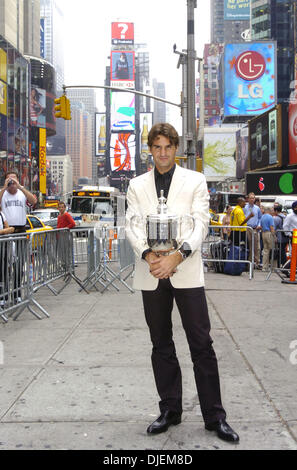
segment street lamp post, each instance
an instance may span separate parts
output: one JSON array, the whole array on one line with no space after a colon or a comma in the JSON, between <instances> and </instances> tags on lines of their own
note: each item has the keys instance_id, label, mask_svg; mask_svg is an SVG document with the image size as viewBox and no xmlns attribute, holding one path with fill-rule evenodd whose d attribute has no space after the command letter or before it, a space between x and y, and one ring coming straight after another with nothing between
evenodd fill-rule
<instances>
[{"instance_id":1,"label":"street lamp post","mask_svg":"<svg viewBox=\"0 0 297 470\"><path fill-rule=\"evenodd\" d=\"M195 94L195 66L196 54L194 42L194 9L197 8L197 0L187 0L187 104L187 132L186 136L187 144L187 167L192 170L196 170L196 153L197 148L196 127L196 117Z\"/></svg>"}]
</instances>

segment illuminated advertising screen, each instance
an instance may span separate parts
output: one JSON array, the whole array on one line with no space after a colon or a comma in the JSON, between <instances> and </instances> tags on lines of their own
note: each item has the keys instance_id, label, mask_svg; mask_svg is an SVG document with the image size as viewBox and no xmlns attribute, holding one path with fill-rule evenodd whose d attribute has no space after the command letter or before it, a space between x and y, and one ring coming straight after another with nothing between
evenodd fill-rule
<instances>
[{"instance_id":1,"label":"illuminated advertising screen","mask_svg":"<svg viewBox=\"0 0 297 470\"><path fill-rule=\"evenodd\" d=\"M110 167L112 172L135 171L135 153L136 147L135 138L135 134L130 132L124 132L122 133L112 133L110 143Z\"/></svg>"},{"instance_id":2,"label":"illuminated advertising screen","mask_svg":"<svg viewBox=\"0 0 297 470\"><path fill-rule=\"evenodd\" d=\"M289 107L289 141L289 163L290 165L297 164L297 101L292 101L294 102L290 102Z\"/></svg>"},{"instance_id":3,"label":"illuminated advertising screen","mask_svg":"<svg viewBox=\"0 0 297 470\"><path fill-rule=\"evenodd\" d=\"M248 149L248 127L244 127L236 132L236 179L240 179L244 178L245 174L248 170L248 158L249 154Z\"/></svg>"},{"instance_id":4,"label":"illuminated advertising screen","mask_svg":"<svg viewBox=\"0 0 297 470\"><path fill-rule=\"evenodd\" d=\"M290 170L286 171L266 171L258 172L246 173L246 193L253 192L256 194L263 195L276 195L297 194L297 170Z\"/></svg>"},{"instance_id":5,"label":"illuminated advertising screen","mask_svg":"<svg viewBox=\"0 0 297 470\"><path fill-rule=\"evenodd\" d=\"M110 68L111 78L111 86L120 87L130 88L134 88L135 80L135 51L111 51L111 64Z\"/></svg>"},{"instance_id":6,"label":"illuminated advertising screen","mask_svg":"<svg viewBox=\"0 0 297 470\"><path fill-rule=\"evenodd\" d=\"M282 149L281 126L281 108L278 104L276 108L257 117L249 121L249 131L250 153L250 157L249 161L250 165L250 170L254 170L264 168L268 168L271 166L279 166L283 163L281 161Z\"/></svg>"},{"instance_id":7,"label":"illuminated advertising screen","mask_svg":"<svg viewBox=\"0 0 297 470\"><path fill-rule=\"evenodd\" d=\"M235 153L236 151L236 137L235 130L229 129L223 132L216 128L205 128L204 135L204 165L203 169L205 177L235 177L236 171Z\"/></svg>"},{"instance_id":8,"label":"illuminated advertising screen","mask_svg":"<svg viewBox=\"0 0 297 470\"><path fill-rule=\"evenodd\" d=\"M250 0L224 0L224 19L227 20L235 20L239 21L246 20L250 20Z\"/></svg>"},{"instance_id":9,"label":"illuminated advertising screen","mask_svg":"<svg viewBox=\"0 0 297 470\"><path fill-rule=\"evenodd\" d=\"M32 85L31 89L29 105L30 111L30 122L31 126L46 128L46 90L37 87Z\"/></svg>"},{"instance_id":10,"label":"illuminated advertising screen","mask_svg":"<svg viewBox=\"0 0 297 470\"><path fill-rule=\"evenodd\" d=\"M96 156L103 156L105 155L106 147L106 117L105 113L96 113L95 116L95 152Z\"/></svg>"},{"instance_id":11,"label":"illuminated advertising screen","mask_svg":"<svg viewBox=\"0 0 297 470\"><path fill-rule=\"evenodd\" d=\"M253 116L258 115L272 108L276 105L276 51L276 47L275 42L266 42L254 42L231 44L225 45L224 60L224 116Z\"/></svg>"},{"instance_id":12,"label":"illuminated advertising screen","mask_svg":"<svg viewBox=\"0 0 297 470\"><path fill-rule=\"evenodd\" d=\"M135 96L133 93L123 92L111 92L111 105L110 109L111 113L111 131L117 132L122 131L135 131Z\"/></svg>"},{"instance_id":13,"label":"illuminated advertising screen","mask_svg":"<svg viewBox=\"0 0 297 470\"><path fill-rule=\"evenodd\" d=\"M111 30L112 38L112 44L116 45L125 44L130 44L128 45L134 44L134 25L133 23L121 22L113 22L112 25L112 32Z\"/></svg>"}]
</instances>

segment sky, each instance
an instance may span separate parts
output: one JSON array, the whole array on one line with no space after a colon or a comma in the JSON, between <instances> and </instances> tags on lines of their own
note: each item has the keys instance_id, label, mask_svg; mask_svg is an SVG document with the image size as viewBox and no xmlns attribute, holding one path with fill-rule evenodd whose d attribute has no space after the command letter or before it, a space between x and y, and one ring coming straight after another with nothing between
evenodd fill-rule
<instances>
[{"instance_id":1,"label":"sky","mask_svg":"<svg viewBox=\"0 0 297 470\"><path fill-rule=\"evenodd\" d=\"M155 78L166 83L166 99L175 103L180 103L180 95L182 84L182 68L177 69L178 55L173 53L173 47L174 43L179 51L187 48L187 0L57 0L64 13L65 29L64 45L65 63L65 85L104 85L105 73L105 68L109 63L108 58L111 48L111 23L121 21L134 23L135 42L147 42L150 55L150 63L151 79ZM195 47L198 57L202 57L204 44L210 42L210 0L197 0L197 7L195 11ZM169 119L180 121L180 110L169 105ZM101 89L97 94L97 105L100 112L104 111L104 93Z\"/></svg>"}]
</instances>

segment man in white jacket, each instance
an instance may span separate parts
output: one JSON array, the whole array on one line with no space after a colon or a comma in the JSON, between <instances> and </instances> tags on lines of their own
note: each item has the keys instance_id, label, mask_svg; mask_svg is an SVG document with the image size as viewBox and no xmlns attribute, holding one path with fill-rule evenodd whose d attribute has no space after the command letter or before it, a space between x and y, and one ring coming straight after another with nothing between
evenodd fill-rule
<instances>
[{"instance_id":1,"label":"man in white jacket","mask_svg":"<svg viewBox=\"0 0 297 470\"><path fill-rule=\"evenodd\" d=\"M174 298L178 307L186 334L194 367L196 385L206 429L217 432L219 438L237 443L239 437L226 422L226 413L221 402L220 386L216 355L213 349L210 334L210 325L204 287L203 263L201 257L201 245L208 231L209 215L209 197L205 177L201 173L181 168L174 163L179 142L177 131L169 124L161 123L153 126L149 133L148 144L155 163L155 169L130 181L127 196L128 206L126 220L126 233L135 251L136 261L134 281L134 287L142 291L144 310L153 346L152 355L152 363L156 385L161 400L159 404L161 416L146 429L150 435L166 431L170 425L175 425L181 423L182 407L182 383L181 372L173 341L171 316ZM182 240L181 248L167 256L160 256L151 250L148 244L145 231L145 220L148 215L156 213L161 189L167 199L168 212L181 216L189 214L194 217L195 227L191 235ZM134 222L142 219L143 223L138 223L136 228Z\"/></svg>"}]
</instances>

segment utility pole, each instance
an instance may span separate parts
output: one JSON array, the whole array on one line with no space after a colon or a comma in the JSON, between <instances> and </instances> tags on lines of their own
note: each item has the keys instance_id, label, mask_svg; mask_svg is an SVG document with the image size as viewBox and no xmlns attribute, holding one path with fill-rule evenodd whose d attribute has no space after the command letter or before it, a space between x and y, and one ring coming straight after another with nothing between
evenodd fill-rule
<instances>
[{"instance_id":1,"label":"utility pole","mask_svg":"<svg viewBox=\"0 0 297 470\"><path fill-rule=\"evenodd\" d=\"M187 141L187 166L189 169L196 170L196 153L197 148L196 125L195 87L195 63L196 57L194 31L194 9L197 8L197 0L187 0L187 104L188 102L187 111L187 133L186 137Z\"/></svg>"}]
</instances>

